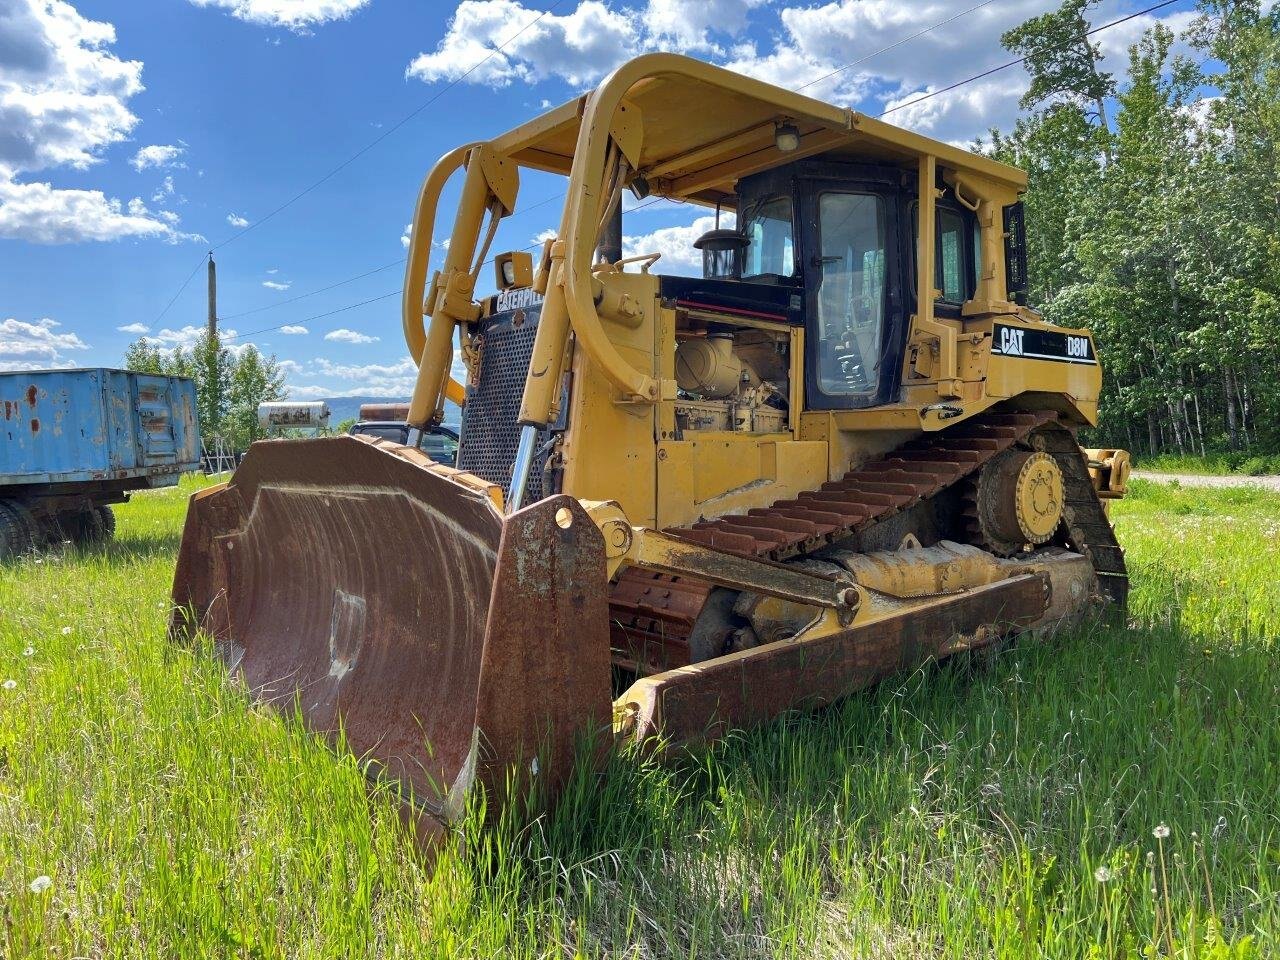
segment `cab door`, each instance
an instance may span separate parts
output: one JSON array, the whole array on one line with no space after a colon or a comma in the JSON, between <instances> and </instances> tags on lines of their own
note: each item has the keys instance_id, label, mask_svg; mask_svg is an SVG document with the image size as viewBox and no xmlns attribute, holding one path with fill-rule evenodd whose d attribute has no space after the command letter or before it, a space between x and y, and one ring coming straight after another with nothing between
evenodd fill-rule
<instances>
[{"instance_id":1,"label":"cab door","mask_svg":"<svg viewBox=\"0 0 1280 960\"><path fill-rule=\"evenodd\" d=\"M901 290L900 191L884 182L828 178L801 180L801 204L805 229L803 266L807 299L806 348L806 408L813 410L854 409L875 406L896 400L905 323Z\"/></svg>"}]
</instances>

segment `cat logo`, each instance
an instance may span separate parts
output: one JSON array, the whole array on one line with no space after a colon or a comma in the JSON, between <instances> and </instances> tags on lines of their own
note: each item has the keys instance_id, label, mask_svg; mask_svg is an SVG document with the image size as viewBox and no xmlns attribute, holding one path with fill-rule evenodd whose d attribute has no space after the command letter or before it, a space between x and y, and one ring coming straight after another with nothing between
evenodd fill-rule
<instances>
[{"instance_id":1,"label":"cat logo","mask_svg":"<svg viewBox=\"0 0 1280 960\"><path fill-rule=\"evenodd\" d=\"M1024 329L1003 326L999 329L1000 337L1000 353L1004 355L1017 356L1023 356L1023 342L1025 333Z\"/></svg>"},{"instance_id":2,"label":"cat logo","mask_svg":"<svg viewBox=\"0 0 1280 960\"><path fill-rule=\"evenodd\" d=\"M528 287L509 290L499 293L495 299L494 312L499 313L517 309L525 309L542 304L544 297Z\"/></svg>"},{"instance_id":3,"label":"cat logo","mask_svg":"<svg viewBox=\"0 0 1280 960\"><path fill-rule=\"evenodd\" d=\"M1024 328L996 322L992 334L992 354L1023 359L1096 366L1097 361L1090 338L1079 334L1069 334L1064 331L1032 327Z\"/></svg>"}]
</instances>

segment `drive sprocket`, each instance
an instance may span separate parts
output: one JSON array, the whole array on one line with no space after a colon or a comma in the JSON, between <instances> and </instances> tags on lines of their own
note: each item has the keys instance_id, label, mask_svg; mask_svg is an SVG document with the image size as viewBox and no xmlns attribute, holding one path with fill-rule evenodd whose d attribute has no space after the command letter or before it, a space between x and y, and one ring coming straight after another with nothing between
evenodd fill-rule
<instances>
[{"instance_id":1,"label":"drive sprocket","mask_svg":"<svg viewBox=\"0 0 1280 960\"><path fill-rule=\"evenodd\" d=\"M1001 556L1011 556L1026 548L1042 545L1051 539L1061 523L1065 496L1062 470L1053 456L1040 450L1016 448L1005 451L984 465L970 482L965 513L969 521L969 532L974 541Z\"/></svg>"}]
</instances>

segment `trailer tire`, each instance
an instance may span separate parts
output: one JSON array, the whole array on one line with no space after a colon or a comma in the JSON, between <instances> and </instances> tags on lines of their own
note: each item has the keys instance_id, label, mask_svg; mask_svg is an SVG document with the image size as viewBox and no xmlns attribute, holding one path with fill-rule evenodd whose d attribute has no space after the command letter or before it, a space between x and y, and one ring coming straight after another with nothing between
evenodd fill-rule
<instances>
[{"instance_id":1,"label":"trailer tire","mask_svg":"<svg viewBox=\"0 0 1280 960\"><path fill-rule=\"evenodd\" d=\"M60 525L63 532L72 543L81 548L88 548L107 542L115 533L115 517L109 506L99 505L85 510L64 514L60 517Z\"/></svg>"},{"instance_id":2,"label":"trailer tire","mask_svg":"<svg viewBox=\"0 0 1280 960\"><path fill-rule=\"evenodd\" d=\"M0 560L18 557L32 551L35 546L35 522L24 506L14 500L0 500Z\"/></svg>"},{"instance_id":3,"label":"trailer tire","mask_svg":"<svg viewBox=\"0 0 1280 960\"><path fill-rule=\"evenodd\" d=\"M95 511L99 519L100 541L104 543L113 540L116 530L116 518L112 509L109 505L102 504L96 507Z\"/></svg>"}]
</instances>

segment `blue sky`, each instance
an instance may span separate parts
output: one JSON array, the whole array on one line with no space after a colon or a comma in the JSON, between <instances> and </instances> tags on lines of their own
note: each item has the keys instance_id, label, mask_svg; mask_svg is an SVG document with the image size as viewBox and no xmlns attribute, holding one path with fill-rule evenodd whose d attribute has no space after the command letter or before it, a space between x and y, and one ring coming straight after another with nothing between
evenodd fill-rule
<instances>
[{"instance_id":1,"label":"blue sky","mask_svg":"<svg viewBox=\"0 0 1280 960\"><path fill-rule=\"evenodd\" d=\"M234 346L250 342L284 361L294 397L406 393L412 372L399 331L399 302L394 294L400 286L405 232L421 178L439 155L458 143L493 135L587 89L624 57L652 48L687 52L815 95L875 114L1003 62L999 33L1052 5L1041 0L931 0L833 0L824 4L772 0L559 0L21 0L0 0L0 369L118 364L128 343L145 333L165 347L189 341L206 316L203 268L177 293L212 245L219 268L219 314ZM1015 68L891 114L890 119L941 139L964 143L993 125L1010 126L1027 78ZM663 250L668 273L693 270L691 240L707 226L701 212L666 202L627 216L628 250ZM1159 17L1177 31L1191 19L1191 3L1181 2L1097 36L1116 70L1128 45ZM522 248L559 219L557 203L505 221L494 249ZM287 209L269 215L437 95L435 102ZM559 194L561 181L537 174L522 179L521 206ZM1143 5L1104 0L1093 21L1099 24ZM366 276L291 303L286 301L367 272Z\"/></svg>"}]
</instances>

